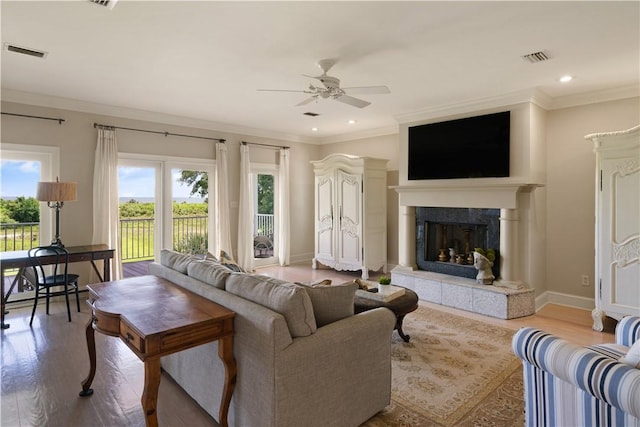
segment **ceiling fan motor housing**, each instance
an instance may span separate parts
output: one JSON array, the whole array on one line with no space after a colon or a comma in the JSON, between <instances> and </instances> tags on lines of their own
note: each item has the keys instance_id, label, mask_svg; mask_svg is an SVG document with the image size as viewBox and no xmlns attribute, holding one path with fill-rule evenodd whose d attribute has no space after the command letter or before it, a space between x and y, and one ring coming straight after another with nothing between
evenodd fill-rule
<instances>
[{"instance_id":1,"label":"ceiling fan motor housing","mask_svg":"<svg viewBox=\"0 0 640 427\"><path fill-rule=\"evenodd\" d=\"M324 75L316 78L319 80L328 88L333 87L339 87L340 83L339 79L335 77Z\"/></svg>"}]
</instances>

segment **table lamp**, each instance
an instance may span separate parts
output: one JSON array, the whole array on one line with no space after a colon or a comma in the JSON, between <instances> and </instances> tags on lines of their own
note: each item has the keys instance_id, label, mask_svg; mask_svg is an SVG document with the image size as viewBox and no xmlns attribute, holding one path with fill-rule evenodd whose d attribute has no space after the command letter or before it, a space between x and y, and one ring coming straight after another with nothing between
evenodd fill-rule
<instances>
[{"instance_id":1,"label":"table lamp","mask_svg":"<svg viewBox=\"0 0 640 427\"><path fill-rule=\"evenodd\" d=\"M77 184L74 182L60 182L57 177L55 182L38 182L36 198L39 201L47 202L48 207L55 209L55 237L52 241L51 245L56 245L64 247L60 238L59 229L59 212L66 201L73 201L77 200Z\"/></svg>"}]
</instances>

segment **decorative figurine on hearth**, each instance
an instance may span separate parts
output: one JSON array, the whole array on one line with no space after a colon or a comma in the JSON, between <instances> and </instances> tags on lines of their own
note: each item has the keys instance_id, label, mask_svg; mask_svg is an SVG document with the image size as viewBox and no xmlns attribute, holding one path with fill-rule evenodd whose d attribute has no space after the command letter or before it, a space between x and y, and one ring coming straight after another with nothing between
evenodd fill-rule
<instances>
[{"instance_id":1,"label":"decorative figurine on hearth","mask_svg":"<svg viewBox=\"0 0 640 427\"><path fill-rule=\"evenodd\" d=\"M475 248L475 251L473 252L474 260L474 266L478 271L476 278L477 282L483 284L488 285L492 284L495 278L491 269L493 265L493 261L495 258L495 252L492 250L487 251L485 256L485 251L480 248ZM493 254L493 257L490 255Z\"/></svg>"}]
</instances>

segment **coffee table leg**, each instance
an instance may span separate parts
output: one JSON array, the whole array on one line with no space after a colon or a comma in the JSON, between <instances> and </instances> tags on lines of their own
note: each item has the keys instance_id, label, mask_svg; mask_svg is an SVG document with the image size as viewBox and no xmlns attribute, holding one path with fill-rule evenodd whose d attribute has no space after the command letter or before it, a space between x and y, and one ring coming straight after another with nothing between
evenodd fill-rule
<instances>
[{"instance_id":1,"label":"coffee table leg","mask_svg":"<svg viewBox=\"0 0 640 427\"><path fill-rule=\"evenodd\" d=\"M400 336L405 342L409 342L410 338L410 336L409 335L405 335L402 329L403 323L403 322L405 315L399 315L398 317L397 315L396 325L395 329L397 330Z\"/></svg>"}]
</instances>

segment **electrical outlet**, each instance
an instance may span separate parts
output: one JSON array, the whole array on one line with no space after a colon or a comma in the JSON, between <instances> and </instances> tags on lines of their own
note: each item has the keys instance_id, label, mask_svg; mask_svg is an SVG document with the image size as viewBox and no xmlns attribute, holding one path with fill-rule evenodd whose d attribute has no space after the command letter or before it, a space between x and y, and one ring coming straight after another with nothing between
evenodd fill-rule
<instances>
[{"instance_id":1,"label":"electrical outlet","mask_svg":"<svg viewBox=\"0 0 640 427\"><path fill-rule=\"evenodd\" d=\"M585 274L581 276L581 283L583 287L589 286L589 276Z\"/></svg>"}]
</instances>

